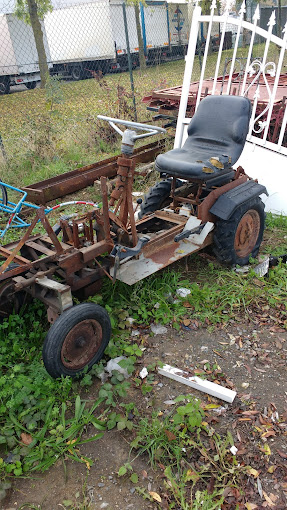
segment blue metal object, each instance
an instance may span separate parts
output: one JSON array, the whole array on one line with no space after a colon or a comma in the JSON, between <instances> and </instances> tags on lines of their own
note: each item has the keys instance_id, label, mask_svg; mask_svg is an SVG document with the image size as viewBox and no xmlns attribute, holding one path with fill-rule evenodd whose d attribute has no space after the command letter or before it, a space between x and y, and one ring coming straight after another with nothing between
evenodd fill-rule
<instances>
[{"instance_id":1,"label":"blue metal object","mask_svg":"<svg viewBox=\"0 0 287 510\"><path fill-rule=\"evenodd\" d=\"M168 4L166 1L166 6L167 22L168 36L169 48L170 50L171 44L170 27L169 16Z\"/></svg>"},{"instance_id":2,"label":"blue metal object","mask_svg":"<svg viewBox=\"0 0 287 510\"><path fill-rule=\"evenodd\" d=\"M19 216L19 214L23 206L23 205L34 209L40 209L36 205L25 202L26 196L27 198L27 193L20 189L16 188L1 181L0 182L0 186L6 189L10 189L19 193L22 195L20 199L17 203L12 202L7 200L6 204L0 199L0 213L2 212L6 213L10 215L9 219L4 229L0 229L0 237L3 237L9 228L20 228L27 227L31 224L28 223Z\"/></svg>"},{"instance_id":3,"label":"blue metal object","mask_svg":"<svg viewBox=\"0 0 287 510\"><path fill-rule=\"evenodd\" d=\"M143 41L144 49L144 53L146 57L147 55L147 49L146 32L145 24L144 9L143 5L140 1L140 12L141 16L142 30Z\"/></svg>"},{"instance_id":4,"label":"blue metal object","mask_svg":"<svg viewBox=\"0 0 287 510\"><path fill-rule=\"evenodd\" d=\"M0 229L0 238L3 237L9 228L21 228L30 226L30 223L28 223L19 216L19 212L20 213L23 206L36 210L40 209L40 207L25 201L27 193L20 189L12 186L0 181L0 189L2 192L2 199L0 196L0 221L1 219L1 212L9 214L9 218L5 228ZM74 200L61 203L49 208L43 209L46 215L51 212L68 205L85 205L94 207L99 208L98 204L88 201L76 201ZM7 194L7 188L16 192L20 193L22 195L20 199L17 203L8 201ZM154 129L158 130L162 130L162 128L155 127ZM148 131L150 129L145 129Z\"/></svg>"}]
</instances>

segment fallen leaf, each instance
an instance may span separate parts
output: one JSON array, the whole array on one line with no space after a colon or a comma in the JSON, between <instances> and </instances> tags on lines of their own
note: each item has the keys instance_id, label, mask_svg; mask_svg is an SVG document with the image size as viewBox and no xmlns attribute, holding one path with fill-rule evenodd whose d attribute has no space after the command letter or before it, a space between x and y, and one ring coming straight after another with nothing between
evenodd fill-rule
<instances>
[{"instance_id":1,"label":"fallen leaf","mask_svg":"<svg viewBox=\"0 0 287 510\"><path fill-rule=\"evenodd\" d=\"M219 356L220 357L226 360L226 358L221 354L217 351L213 349L213 352Z\"/></svg>"},{"instance_id":2,"label":"fallen leaf","mask_svg":"<svg viewBox=\"0 0 287 510\"><path fill-rule=\"evenodd\" d=\"M21 433L21 437L20 435L23 444L27 445L31 444L31 443L33 440L30 434L25 433Z\"/></svg>"},{"instance_id":3,"label":"fallen leaf","mask_svg":"<svg viewBox=\"0 0 287 510\"><path fill-rule=\"evenodd\" d=\"M257 486L258 492L261 498L263 498L263 496L262 485L259 476L257 479Z\"/></svg>"},{"instance_id":4,"label":"fallen leaf","mask_svg":"<svg viewBox=\"0 0 287 510\"><path fill-rule=\"evenodd\" d=\"M188 469L185 476L185 481L193 481L194 483L200 479L200 476L194 471L190 469Z\"/></svg>"},{"instance_id":5,"label":"fallen leaf","mask_svg":"<svg viewBox=\"0 0 287 510\"><path fill-rule=\"evenodd\" d=\"M184 326L188 326L191 322L191 320L190 319L187 319L183 320L183 322Z\"/></svg>"},{"instance_id":6,"label":"fallen leaf","mask_svg":"<svg viewBox=\"0 0 287 510\"><path fill-rule=\"evenodd\" d=\"M271 454L271 450L268 444L265 444L263 450L265 454L265 455L270 456Z\"/></svg>"},{"instance_id":7,"label":"fallen leaf","mask_svg":"<svg viewBox=\"0 0 287 510\"><path fill-rule=\"evenodd\" d=\"M279 450L276 450L277 452L280 456L281 457L286 459L287 457L287 453L285 453Z\"/></svg>"},{"instance_id":8,"label":"fallen leaf","mask_svg":"<svg viewBox=\"0 0 287 510\"><path fill-rule=\"evenodd\" d=\"M273 503L269 496L263 491L263 495L267 503L271 506L275 506L275 503Z\"/></svg>"},{"instance_id":9,"label":"fallen leaf","mask_svg":"<svg viewBox=\"0 0 287 510\"><path fill-rule=\"evenodd\" d=\"M263 433L261 437L263 438L264 437L266 438L272 436L276 436L276 434L274 430L269 430L271 431L268 431L264 433Z\"/></svg>"},{"instance_id":10,"label":"fallen leaf","mask_svg":"<svg viewBox=\"0 0 287 510\"><path fill-rule=\"evenodd\" d=\"M257 478L259 476L259 472L255 469L254 468L250 468L246 471L255 478Z\"/></svg>"},{"instance_id":11,"label":"fallen leaf","mask_svg":"<svg viewBox=\"0 0 287 510\"><path fill-rule=\"evenodd\" d=\"M247 502L246 504L245 502L245 506L247 510L254 510L259 507L256 504Z\"/></svg>"},{"instance_id":12,"label":"fallen leaf","mask_svg":"<svg viewBox=\"0 0 287 510\"><path fill-rule=\"evenodd\" d=\"M148 474L144 469L142 472L142 476L145 478L147 478Z\"/></svg>"},{"instance_id":13,"label":"fallen leaf","mask_svg":"<svg viewBox=\"0 0 287 510\"><path fill-rule=\"evenodd\" d=\"M172 441L176 439L176 437L174 433L168 430L164 430L165 434L167 437L168 441Z\"/></svg>"},{"instance_id":14,"label":"fallen leaf","mask_svg":"<svg viewBox=\"0 0 287 510\"><path fill-rule=\"evenodd\" d=\"M269 467L267 471L269 471L267 472L272 474L275 470L276 468L276 466L273 465Z\"/></svg>"},{"instance_id":15,"label":"fallen leaf","mask_svg":"<svg viewBox=\"0 0 287 510\"><path fill-rule=\"evenodd\" d=\"M272 493L271 492L269 496L270 498L273 502L277 501L278 497L278 496Z\"/></svg>"},{"instance_id":16,"label":"fallen leaf","mask_svg":"<svg viewBox=\"0 0 287 510\"><path fill-rule=\"evenodd\" d=\"M155 492L151 491L149 491L149 493L153 498L154 499L159 502L163 501L162 500L159 494Z\"/></svg>"}]
</instances>

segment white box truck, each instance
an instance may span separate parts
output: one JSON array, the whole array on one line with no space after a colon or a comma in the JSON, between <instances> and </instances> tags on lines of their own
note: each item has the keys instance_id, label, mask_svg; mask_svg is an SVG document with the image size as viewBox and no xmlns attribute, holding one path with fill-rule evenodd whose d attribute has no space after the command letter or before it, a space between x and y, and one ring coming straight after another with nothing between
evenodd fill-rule
<instances>
[{"instance_id":1,"label":"white box truck","mask_svg":"<svg viewBox=\"0 0 287 510\"><path fill-rule=\"evenodd\" d=\"M104 72L111 70L113 64L116 66L114 37L113 39L111 20L108 0L99 0L92 3L88 3L77 5L72 5L59 9L55 9L46 15L44 19L45 28L53 67L52 72L66 76L70 76L75 80L79 80L86 77L91 77L93 73L100 70Z\"/></svg>"},{"instance_id":2,"label":"white box truck","mask_svg":"<svg viewBox=\"0 0 287 510\"><path fill-rule=\"evenodd\" d=\"M181 3L170 3L163 0L147 0L144 4L140 4L140 16L141 30L145 54L147 63L154 64L163 61L176 58L182 58L185 53L187 47L193 8L193 3L190 1L181 0ZM113 35L115 42L117 57L117 61L123 70L127 65L127 49L123 15L123 0L110 0L110 7ZM130 48L133 65L138 65L138 42L135 17L134 6L130 5L126 5L126 11L128 30Z\"/></svg>"},{"instance_id":3,"label":"white box truck","mask_svg":"<svg viewBox=\"0 0 287 510\"><path fill-rule=\"evenodd\" d=\"M28 89L34 88L40 79L38 57L32 27L12 14L0 14L0 94L5 94L9 93L11 85L25 84ZM50 60L49 49L45 40L45 31L44 33L44 42L47 56L47 60Z\"/></svg>"},{"instance_id":4,"label":"white box truck","mask_svg":"<svg viewBox=\"0 0 287 510\"><path fill-rule=\"evenodd\" d=\"M128 67L127 48L125 26L124 25L123 2L118 0L110 0L110 12L112 28L113 37L117 59L117 62L121 70L129 68ZM131 54L133 67L135 67L139 64L138 57L138 41L134 6L130 5L126 5L126 12L128 31L130 52Z\"/></svg>"}]
</instances>

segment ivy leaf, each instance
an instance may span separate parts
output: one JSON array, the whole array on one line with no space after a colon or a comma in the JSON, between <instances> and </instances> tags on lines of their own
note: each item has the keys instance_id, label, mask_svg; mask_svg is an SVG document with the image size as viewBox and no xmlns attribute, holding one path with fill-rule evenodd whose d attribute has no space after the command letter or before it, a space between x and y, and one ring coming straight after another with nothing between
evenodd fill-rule
<instances>
[{"instance_id":1,"label":"ivy leaf","mask_svg":"<svg viewBox=\"0 0 287 510\"><path fill-rule=\"evenodd\" d=\"M136 483L134 484L138 483L138 475L136 473L132 473L131 477L130 475L130 481L131 479L132 483Z\"/></svg>"},{"instance_id":2,"label":"ivy leaf","mask_svg":"<svg viewBox=\"0 0 287 510\"><path fill-rule=\"evenodd\" d=\"M125 466L121 466L119 469L118 473L118 477L119 475L120 477L125 475L127 472L127 468Z\"/></svg>"}]
</instances>

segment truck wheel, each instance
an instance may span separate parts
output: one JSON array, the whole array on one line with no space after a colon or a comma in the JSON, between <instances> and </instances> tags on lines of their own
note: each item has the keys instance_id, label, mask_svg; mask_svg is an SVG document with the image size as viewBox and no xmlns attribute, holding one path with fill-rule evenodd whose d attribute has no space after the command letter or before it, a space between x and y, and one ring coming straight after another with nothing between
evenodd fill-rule
<instances>
[{"instance_id":1,"label":"truck wheel","mask_svg":"<svg viewBox=\"0 0 287 510\"><path fill-rule=\"evenodd\" d=\"M213 243L214 241L213 251L219 261L225 263L243 265L248 263L250 257L255 257L258 253L260 245L262 241L265 220L264 205L260 197L255 198L239 206L228 220L218 220L215 227Z\"/></svg>"},{"instance_id":2,"label":"truck wheel","mask_svg":"<svg viewBox=\"0 0 287 510\"><path fill-rule=\"evenodd\" d=\"M74 81L78 81L82 79L83 77L83 70L81 65L74 65L76 66L72 66L70 72L71 72L71 76Z\"/></svg>"},{"instance_id":3,"label":"truck wheel","mask_svg":"<svg viewBox=\"0 0 287 510\"><path fill-rule=\"evenodd\" d=\"M169 198L171 191L172 179L167 179L157 183L156 185L151 188L145 196L142 204L141 205L138 217L141 219L145 214L151 213L164 207L171 203L171 199ZM176 188L177 188L183 185L183 182L177 178L176 183Z\"/></svg>"},{"instance_id":4,"label":"truck wheel","mask_svg":"<svg viewBox=\"0 0 287 510\"><path fill-rule=\"evenodd\" d=\"M9 94L10 90L10 77L4 76L2 77L0 77L0 95Z\"/></svg>"},{"instance_id":5,"label":"truck wheel","mask_svg":"<svg viewBox=\"0 0 287 510\"><path fill-rule=\"evenodd\" d=\"M25 83L27 89L31 90L35 88L36 88L37 82L35 81L31 81L33 82L29 82Z\"/></svg>"},{"instance_id":6,"label":"truck wheel","mask_svg":"<svg viewBox=\"0 0 287 510\"><path fill-rule=\"evenodd\" d=\"M53 378L59 378L61 375L74 377L82 373L85 368L91 369L93 365L101 359L109 342L111 334L111 325L109 317L106 311L100 306L93 303L82 303L71 308L64 312L52 325L45 339L43 347L43 359L46 370Z\"/></svg>"}]
</instances>

